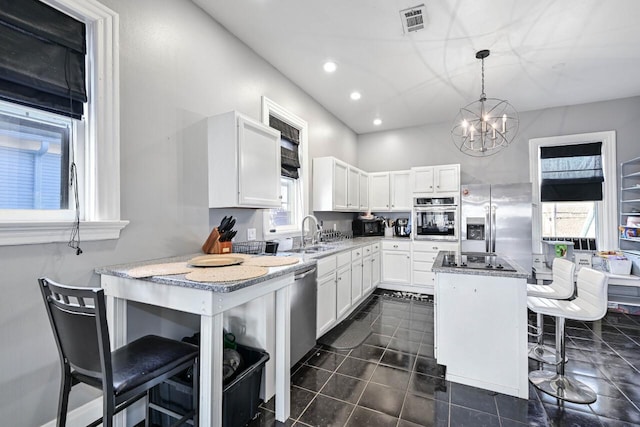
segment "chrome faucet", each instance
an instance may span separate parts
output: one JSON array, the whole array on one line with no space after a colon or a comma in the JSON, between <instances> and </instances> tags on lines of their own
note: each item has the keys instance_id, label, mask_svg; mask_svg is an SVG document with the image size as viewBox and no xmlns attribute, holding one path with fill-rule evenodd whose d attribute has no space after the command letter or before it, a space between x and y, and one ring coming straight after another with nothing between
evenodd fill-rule
<instances>
[{"instance_id":1,"label":"chrome faucet","mask_svg":"<svg viewBox=\"0 0 640 427\"><path fill-rule=\"evenodd\" d=\"M319 240L320 229L317 218L313 215L308 215L303 218L301 228L301 241L303 249L306 245L305 232L305 221L308 219L312 219L314 223L315 229L314 227L311 243L313 245L318 244Z\"/></svg>"}]
</instances>

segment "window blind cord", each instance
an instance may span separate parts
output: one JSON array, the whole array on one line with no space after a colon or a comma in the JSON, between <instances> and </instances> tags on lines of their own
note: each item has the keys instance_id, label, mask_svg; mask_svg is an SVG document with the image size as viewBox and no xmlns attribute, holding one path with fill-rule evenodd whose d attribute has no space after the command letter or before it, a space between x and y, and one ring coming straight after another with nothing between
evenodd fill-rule
<instances>
[{"instance_id":1,"label":"window blind cord","mask_svg":"<svg viewBox=\"0 0 640 427\"><path fill-rule=\"evenodd\" d=\"M76 250L76 255L79 255L83 253L82 249L80 247L80 208L78 192L77 170L75 162L72 160L70 171L70 185L73 189L75 205L75 217L71 232L70 238L68 244L68 246Z\"/></svg>"},{"instance_id":2,"label":"window blind cord","mask_svg":"<svg viewBox=\"0 0 640 427\"><path fill-rule=\"evenodd\" d=\"M80 247L80 209L78 185L77 172L77 167L75 163L75 145L73 139L70 144L70 158L71 162L70 169L70 179L69 184L73 189L75 209L75 217L68 244L69 247L76 250L76 256L84 253ZM69 92L69 102L70 112L73 111L71 88L69 81L69 71L70 53L69 48L66 49L65 72L65 78Z\"/></svg>"}]
</instances>

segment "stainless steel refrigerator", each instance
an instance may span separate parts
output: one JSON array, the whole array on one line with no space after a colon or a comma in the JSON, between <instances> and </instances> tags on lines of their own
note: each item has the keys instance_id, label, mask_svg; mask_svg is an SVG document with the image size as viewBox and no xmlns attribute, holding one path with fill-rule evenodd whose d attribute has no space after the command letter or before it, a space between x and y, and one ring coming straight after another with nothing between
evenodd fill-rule
<instances>
[{"instance_id":1,"label":"stainless steel refrigerator","mask_svg":"<svg viewBox=\"0 0 640 427\"><path fill-rule=\"evenodd\" d=\"M461 185L461 248L463 252L486 252L509 257L530 273L532 269L532 198L531 183L492 185L484 184Z\"/></svg>"}]
</instances>

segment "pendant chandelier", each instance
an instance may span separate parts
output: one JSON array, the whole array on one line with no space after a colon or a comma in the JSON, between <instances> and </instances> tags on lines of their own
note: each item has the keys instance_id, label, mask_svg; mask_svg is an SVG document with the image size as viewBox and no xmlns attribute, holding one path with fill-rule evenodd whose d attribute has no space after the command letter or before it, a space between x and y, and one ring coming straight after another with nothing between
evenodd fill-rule
<instances>
[{"instance_id":1,"label":"pendant chandelier","mask_svg":"<svg viewBox=\"0 0 640 427\"><path fill-rule=\"evenodd\" d=\"M490 55L490 50L481 50L476 53L476 58L482 60L482 92L479 99L461 108L454 121L451 133L454 144L465 154L478 157L488 156L496 153L510 144L517 133L519 121L517 112L508 101L486 97L484 85L484 59Z\"/></svg>"}]
</instances>

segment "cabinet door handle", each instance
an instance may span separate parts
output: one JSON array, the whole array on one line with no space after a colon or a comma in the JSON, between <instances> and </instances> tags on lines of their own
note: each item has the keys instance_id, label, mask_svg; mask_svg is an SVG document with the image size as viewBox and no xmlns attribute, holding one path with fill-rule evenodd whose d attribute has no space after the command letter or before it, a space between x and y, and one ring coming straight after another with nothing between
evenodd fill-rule
<instances>
[{"instance_id":1,"label":"cabinet door handle","mask_svg":"<svg viewBox=\"0 0 640 427\"><path fill-rule=\"evenodd\" d=\"M433 250L438 250L438 247L432 247Z\"/></svg>"},{"instance_id":2,"label":"cabinet door handle","mask_svg":"<svg viewBox=\"0 0 640 427\"><path fill-rule=\"evenodd\" d=\"M395 245L392 247L397 248L398 248L398 245Z\"/></svg>"}]
</instances>

